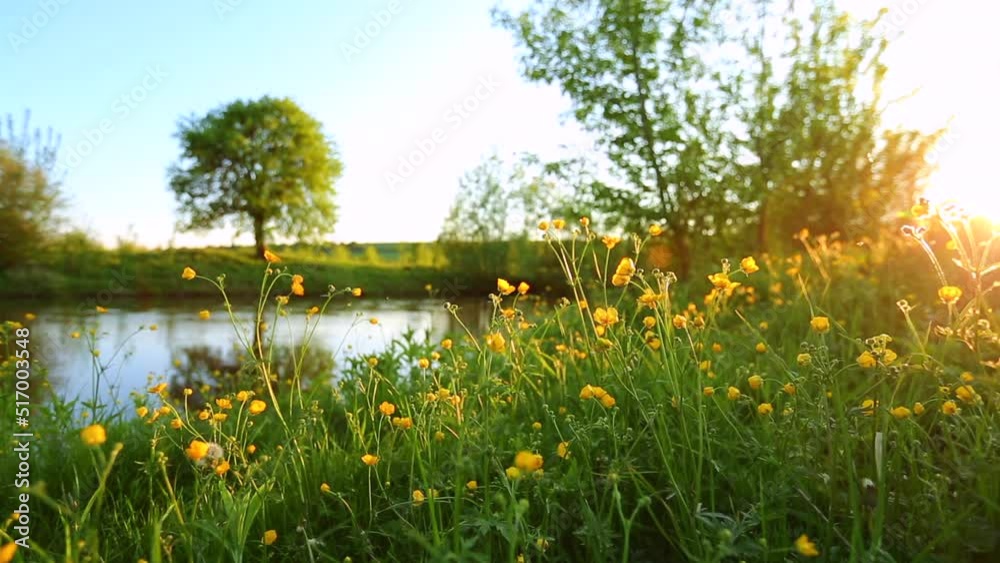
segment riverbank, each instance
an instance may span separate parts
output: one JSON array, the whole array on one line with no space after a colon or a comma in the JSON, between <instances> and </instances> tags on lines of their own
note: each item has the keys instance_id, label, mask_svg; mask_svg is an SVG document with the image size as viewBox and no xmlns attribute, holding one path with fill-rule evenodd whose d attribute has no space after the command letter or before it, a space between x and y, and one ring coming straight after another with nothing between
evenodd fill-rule
<instances>
[{"instance_id":1,"label":"riverbank","mask_svg":"<svg viewBox=\"0 0 1000 563\"><path fill-rule=\"evenodd\" d=\"M429 297L448 299L483 295L495 286L496 278L515 272L539 290L562 285L562 275L543 243L525 241L485 245L450 245L434 243L411 243L275 247L274 251L282 257L281 266L304 277L307 294L321 295L329 285L339 288L360 288L370 297L414 298ZM251 247L209 247L154 250L126 249L51 253L0 276L0 298L26 300L36 299L95 300L122 297L142 299L186 299L218 295L211 285L186 283L178 274L184 267L195 266L200 274L214 279L222 274L227 292L233 296L257 296L265 262L255 257Z\"/></svg>"}]
</instances>

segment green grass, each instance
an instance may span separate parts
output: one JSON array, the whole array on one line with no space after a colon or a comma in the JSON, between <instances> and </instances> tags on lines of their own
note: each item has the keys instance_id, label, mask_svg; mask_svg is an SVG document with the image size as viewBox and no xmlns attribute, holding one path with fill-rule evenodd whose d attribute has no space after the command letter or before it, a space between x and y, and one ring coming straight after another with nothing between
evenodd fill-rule
<instances>
[{"instance_id":1,"label":"green grass","mask_svg":"<svg viewBox=\"0 0 1000 563\"><path fill-rule=\"evenodd\" d=\"M620 261L594 239L566 236L548 243L572 284L563 286L564 302L517 294L500 295L492 279L495 309L489 328L453 335L448 343L398 340L376 358L351 358L341 379L331 384L302 368L279 368L270 348L241 322L233 326L245 344L243 369L186 398L182 389L137 393L128 408L89 404L85 418L58 401L38 406L33 419L37 448L32 461L32 561L369 561L995 561L1000 552L1000 418L995 371L983 363L1000 355L987 293L949 269L950 281L966 290L957 304L945 305L918 283L905 315L879 297L905 290L872 273L891 271L896 256L809 240L800 259L760 259L762 270L750 274L734 266L727 279L742 284L691 304L681 294L704 296L712 287L702 276L679 285L658 271L634 272L624 287L610 283ZM213 285L214 272L225 264L178 258L169 274L182 288ZM279 309L310 326L351 296L335 291L322 310L307 317L306 302L294 296ZM289 294L295 259L290 255L265 280L264 302ZM96 421L108 430L105 444L84 445L79 430ZM196 460L188 453L193 439L220 445L218 453ZM178 276L185 264L211 276L186 282ZM5 326L7 356L16 353L15 326ZM0 470L14 474L11 446L5 445ZM0 384L9 390L14 368L8 360ZM810 326L814 317L831 319L826 333ZM265 411L250 415L250 400L264 401ZM9 521L1 529L4 544L15 534ZM869 368L858 361L866 350L876 362ZM91 346L101 333L90 316ZM806 548L804 534L820 554L813 559ZM4 412L12 412L10 393L3 393ZM264 268L250 261L259 285ZM149 409L141 420L132 413L135 406ZM307 357L308 341L296 356Z\"/></svg>"}]
</instances>

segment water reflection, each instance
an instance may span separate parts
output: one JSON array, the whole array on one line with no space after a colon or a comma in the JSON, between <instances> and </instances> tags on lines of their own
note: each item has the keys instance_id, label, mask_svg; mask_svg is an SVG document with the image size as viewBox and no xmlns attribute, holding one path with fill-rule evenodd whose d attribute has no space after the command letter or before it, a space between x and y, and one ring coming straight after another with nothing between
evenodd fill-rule
<instances>
[{"instance_id":1,"label":"water reflection","mask_svg":"<svg viewBox=\"0 0 1000 563\"><path fill-rule=\"evenodd\" d=\"M200 378L217 370L221 373L239 371L240 363L236 350L238 344L229 316L220 304L187 301L181 304L161 304L145 307L135 303L114 303L106 314L87 316L85 325L73 306L19 306L2 311L5 319L22 319L26 312L37 313L37 319L31 322L33 357L48 367L54 390L64 398L91 399L95 361L107 367L98 392L98 400L119 405L128 400L129 392L143 389L153 380L182 382L195 376ZM438 340L459 330L459 325L439 300L353 300L344 305L335 303L325 312L312 337L311 346L319 353L310 369L336 373L336 364L346 356L379 353L394 339L411 330L418 339ZM305 329L305 314L298 310L277 321L275 344L279 346L299 346ZM482 301L461 302L460 316L472 328L484 327L487 309ZM94 358L88 348L86 329L95 325L99 358ZM249 322L253 310L249 307L233 311L241 322ZM213 313L209 320L200 320L197 312L207 308ZM79 339L71 337L74 331L84 332ZM378 324L370 324L370 318L377 318Z\"/></svg>"}]
</instances>

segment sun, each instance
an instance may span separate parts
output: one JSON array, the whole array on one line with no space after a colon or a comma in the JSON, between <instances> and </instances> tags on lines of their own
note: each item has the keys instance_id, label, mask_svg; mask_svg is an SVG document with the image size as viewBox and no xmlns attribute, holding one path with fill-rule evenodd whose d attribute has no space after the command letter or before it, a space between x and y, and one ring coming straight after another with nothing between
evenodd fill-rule
<instances>
[{"instance_id":1,"label":"sun","mask_svg":"<svg viewBox=\"0 0 1000 563\"><path fill-rule=\"evenodd\" d=\"M1000 221L1000 184L988 176L977 174L966 174L959 170L950 167L940 169L933 174L929 180L929 186L922 195L935 205L954 204L970 215L987 218L993 221Z\"/></svg>"}]
</instances>

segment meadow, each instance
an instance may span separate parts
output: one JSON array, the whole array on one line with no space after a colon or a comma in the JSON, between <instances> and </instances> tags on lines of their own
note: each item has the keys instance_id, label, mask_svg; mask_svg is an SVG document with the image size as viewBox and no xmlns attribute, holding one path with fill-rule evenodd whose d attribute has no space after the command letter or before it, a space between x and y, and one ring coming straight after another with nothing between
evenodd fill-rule
<instances>
[{"instance_id":1,"label":"meadow","mask_svg":"<svg viewBox=\"0 0 1000 563\"><path fill-rule=\"evenodd\" d=\"M544 222L544 244L561 271L550 297L539 297L540 283L515 271L490 279L491 320L486 328L470 327L441 341L397 340L377 356L347 358L345 374L336 380L308 371L309 336L328 311L369 290L330 271L300 270L294 253L269 252L267 265L256 262L257 315L231 317L243 367L199 388L178 388L157 375L124 406L44 398L44 367L35 366L32 378L30 513L5 517L0 528L0 561L730 561L987 562L1000 558L1000 419L996 370L1000 348L995 328L996 229L948 210L919 206L906 215L912 227L880 244L798 233L796 253L733 256L682 281L647 260L661 229L619 237L591 231L588 220ZM211 292L229 304L228 264L190 261L178 254L162 277L187 292ZM32 319L12 319L3 326L3 413L15 412L14 387ZM102 335L100 310L82 316L79 337L96 351ZM4 441L2 461L4 500L14 496L8 477L17 473L15 443ZM293 333L306 336L280 363L274 352ZM30 547L14 547L22 517L30 518ZM423 272L410 272L408 283L424 287Z\"/></svg>"}]
</instances>

